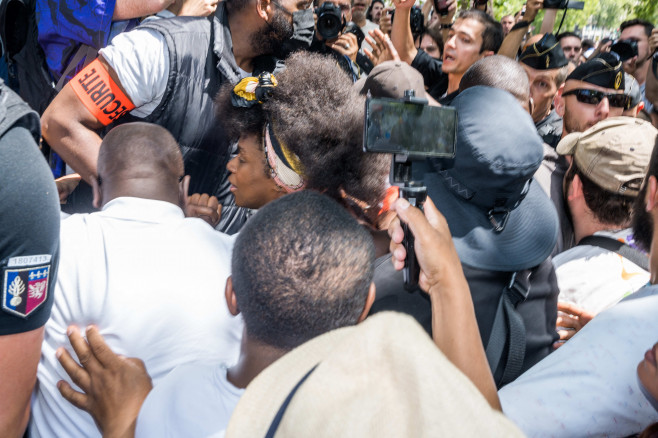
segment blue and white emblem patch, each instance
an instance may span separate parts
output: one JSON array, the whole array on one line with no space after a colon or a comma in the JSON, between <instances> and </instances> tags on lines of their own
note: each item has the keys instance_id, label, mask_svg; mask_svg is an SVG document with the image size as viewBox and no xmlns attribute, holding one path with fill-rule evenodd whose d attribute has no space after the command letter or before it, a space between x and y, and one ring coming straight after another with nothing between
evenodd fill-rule
<instances>
[{"instance_id":1,"label":"blue and white emblem patch","mask_svg":"<svg viewBox=\"0 0 658 438\"><path fill-rule=\"evenodd\" d=\"M35 256L15 257L9 259L4 271L2 287L2 309L7 312L24 318L28 316L43 304L47 299L51 265L51 255L39 255Z\"/></svg>"}]
</instances>

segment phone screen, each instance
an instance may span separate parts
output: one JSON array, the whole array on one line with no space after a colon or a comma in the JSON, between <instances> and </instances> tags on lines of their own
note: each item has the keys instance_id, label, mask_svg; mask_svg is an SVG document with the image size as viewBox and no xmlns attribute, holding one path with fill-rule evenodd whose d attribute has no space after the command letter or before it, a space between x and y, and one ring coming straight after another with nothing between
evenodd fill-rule
<instances>
[{"instance_id":1,"label":"phone screen","mask_svg":"<svg viewBox=\"0 0 658 438\"><path fill-rule=\"evenodd\" d=\"M456 109L449 107L437 107L390 99L376 98L366 100L366 115L364 133L364 150L368 152L379 152L403 154L411 156L440 157L454 157L455 151L457 120Z\"/></svg>"}]
</instances>

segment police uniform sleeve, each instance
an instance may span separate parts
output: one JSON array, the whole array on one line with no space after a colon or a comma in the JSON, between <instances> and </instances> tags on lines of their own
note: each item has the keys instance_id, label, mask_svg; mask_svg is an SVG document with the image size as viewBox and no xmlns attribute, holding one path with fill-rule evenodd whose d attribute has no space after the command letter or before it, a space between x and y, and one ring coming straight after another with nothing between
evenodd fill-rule
<instances>
[{"instance_id":1,"label":"police uniform sleeve","mask_svg":"<svg viewBox=\"0 0 658 438\"><path fill-rule=\"evenodd\" d=\"M59 204L56 186L48 166L37 146L31 132L18 122L0 136L0 231L0 284L3 288L0 292L0 335L16 334L33 330L44 325L50 316L58 261L59 239Z\"/></svg>"}]
</instances>

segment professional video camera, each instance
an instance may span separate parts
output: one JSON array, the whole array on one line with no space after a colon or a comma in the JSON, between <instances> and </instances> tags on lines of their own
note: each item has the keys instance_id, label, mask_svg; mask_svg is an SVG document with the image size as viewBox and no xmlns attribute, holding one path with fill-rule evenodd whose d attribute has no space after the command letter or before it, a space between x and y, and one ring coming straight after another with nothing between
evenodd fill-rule
<instances>
[{"instance_id":1,"label":"professional video camera","mask_svg":"<svg viewBox=\"0 0 658 438\"><path fill-rule=\"evenodd\" d=\"M357 37L358 47L360 48L365 36L357 24L353 22L346 22L343 16L341 8L329 2L325 2L315 11L317 16L317 32L326 40L330 40L336 38L342 33L352 33Z\"/></svg>"},{"instance_id":2,"label":"professional video camera","mask_svg":"<svg viewBox=\"0 0 658 438\"><path fill-rule=\"evenodd\" d=\"M632 58L638 55L638 45L637 41L630 39L626 39L622 40L619 40L610 46L610 51L616 53L620 58L622 62Z\"/></svg>"}]
</instances>

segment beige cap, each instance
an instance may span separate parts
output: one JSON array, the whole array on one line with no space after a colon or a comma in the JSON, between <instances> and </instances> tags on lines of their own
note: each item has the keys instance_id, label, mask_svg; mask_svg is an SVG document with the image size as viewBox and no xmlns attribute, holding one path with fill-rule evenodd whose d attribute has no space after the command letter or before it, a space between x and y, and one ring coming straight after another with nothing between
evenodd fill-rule
<instances>
[{"instance_id":1,"label":"beige cap","mask_svg":"<svg viewBox=\"0 0 658 438\"><path fill-rule=\"evenodd\" d=\"M658 131L649 123L641 119L628 117L613 117L601 121L582 133L571 133L564 137L557 146L556 150L559 155L572 155L579 170L588 178L600 187L613 193L633 197L637 196L645 176L653 149L658 135Z\"/></svg>"},{"instance_id":2,"label":"beige cap","mask_svg":"<svg viewBox=\"0 0 658 438\"><path fill-rule=\"evenodd\" d=\"M291 351L262 372L247 388L230 419L226 434L226 438L265 437L275 416L291 391L315 365L320 364L298 388L282 416L275 437L332 437L415 437L465 436L510 437L524 436L501 412L493 410L475 387L441 352L421 327L409 316L391 312L383 312L354 327L338 329L320 336Z\"/></svg>"},{"instance_id":3,"label":"beige cap","mask_svg":"<svg viewBox=\"0 0 658 438\"><path fill-rule=\"evenodd\" d=\"M401 61L386 61L374 68L366 78L361 78L352 86L361 94L367 94L369 90L371 95L376 98L387 98L400 99L404 97L405 90L414 89L416 98L426 98L426 94L422 75L416 70L406 63Z\"/></svg>"}]
</instances>

